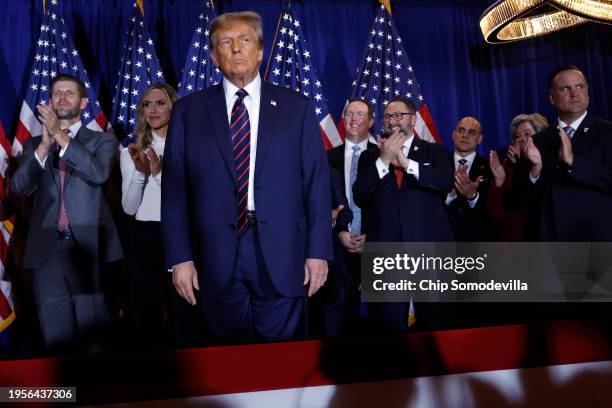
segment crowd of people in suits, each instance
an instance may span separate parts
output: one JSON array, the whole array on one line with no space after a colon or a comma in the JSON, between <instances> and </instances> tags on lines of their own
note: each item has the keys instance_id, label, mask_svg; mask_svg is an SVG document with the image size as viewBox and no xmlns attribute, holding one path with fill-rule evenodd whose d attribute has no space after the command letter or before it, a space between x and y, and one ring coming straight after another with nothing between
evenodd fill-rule
<instances>
[{"instance_id":1,"label":"crowd of people in suits","mask_svg":"<svg viewBox=\"0 0 612 408\"><path fill-rule=\"evenodd\" d=\"M80 112L88 103L82 82L69 75L57 75L52 81L50 102L37 107L44 131L26 142L21 161L11 181L12 193L34 197L22 267L32 270L32 286L43 345L50 352L96 351L108 349L104 341L116 319L127 322L129 342L137 348L283 340L353 333L363 327L364 316L394 331L410 330L410 303L361 303L360 296L361 256L365 242L612 241L612 124L588 114L588 80L578 67L563 65L550 74L549 98L560 114L551 126L539 113L517 115L510 124L511 144L484 157L476 153L485 133L476 117L460 118L453 132L454 151L420 139L414 130L418 113L411 99L392 98L384 108L383 133L378 139L369 134L375 118L369 101L352 98L343 109L346 143L325 153L312 106L299 94L262 82L258 72L264 51L260 18L252 12L222 14L211 23L211 57L224 75L223 83L179 100L172 86L153 83L139 101L136 140L120 153L121 207L132 220L124 241L125 301L110 312L100 279L108 262L120 260L124 255L104 191L118 150L114 135L89 130L81 125ZM419 320L425 322L435 308L423 308Z\"/></svg>"}]
</instances>

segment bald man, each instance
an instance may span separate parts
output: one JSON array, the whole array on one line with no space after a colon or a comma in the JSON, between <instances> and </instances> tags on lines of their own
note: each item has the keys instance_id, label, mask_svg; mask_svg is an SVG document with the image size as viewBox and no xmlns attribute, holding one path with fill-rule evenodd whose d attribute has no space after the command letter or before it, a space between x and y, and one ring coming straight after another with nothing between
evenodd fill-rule
<instances>
[{"instance_id":1,"label":"bald man","mask_svg":"<svg viewBox=\"0 0 612 408\"><path fill-rule=\"evenodd\" d=\"M492 176L488 161L477 153L476 148L484 139L479 121L473 117L464 117L457 124L453 132L453 139L455 148L453 153L449 154L449 163L454 170L454 188L447 196L445 206L456 241L470 242L487 241L493 240L493 229L487 213L486 198Z\"/></svg>"}]
</instances>

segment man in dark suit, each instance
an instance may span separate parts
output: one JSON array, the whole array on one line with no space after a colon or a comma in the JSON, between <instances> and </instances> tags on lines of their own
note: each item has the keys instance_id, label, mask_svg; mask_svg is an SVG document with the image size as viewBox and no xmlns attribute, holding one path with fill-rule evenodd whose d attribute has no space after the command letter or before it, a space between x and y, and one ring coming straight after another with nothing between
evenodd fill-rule
<instances>
[{"instance_id":1,"label":"man in dark suit","mask_svg":"<svg viewBox=\"0 0 612 408\"><path fill-rule=\"evenodd\" d=\"M306 334L306 294L313 295L325 282L327 275L327 261L332 259L329 171L315 113L308 99L292 91L262 82L258 70L263 57L263 37L260 17L252 11L220 15L210 25L210 46L212 59L224 75L223 83L183 98L174 106L165 150L162 193L162 227L166 257L178 293L192 305L197 301L193 289L198 289L205 324L214 338L222 341L281 340L302 337Z\"/></svg>"},{"instance_id":2,"label":"man in dark suit","mask_svg":"<svg viewBox=\"0 0 612 408\"><path fill-rule=\"evenodd\" d=\"M50 105L42 104L37 106L43 134L32 138L25 143L21 162L12 180L13 191L20 195L35 195L24 257L24 267L33 269L33 285L43 340L48 349L60 349L74 345L75 340L88 347L100 339L95 338L103 333L101 329L108 323L109 317L100 288L100 262L114 261L123 257L116 229L102 189L109 175L117 145L115 137L111 134L92 131L81 125L80 114L88 102L85 85L78 79L62 73L51 80Z\"/></svg>"},{"instance_id":3,"label":"man in dark suit","mask_svg":"<svg viewBox=\"0 0 612 408\"><path fill-rule=\"evenodd\" d=\"M345 195L344 183L340 174L336 169L330 167L330 172L332 220L332 230L331 228L334 260L328 263L329 270L327 281L321 290L309 300L310 328L310 334L314 336L334 336L341 333L345 325L346 275L346 268L342 245L338 236L340 231L348 231L353 215Z\"/></svg>"},{"instance_id":4,"label":"man in dark suit","mask_svg":"<svg viewBox=\"0 0 612 408\"><path fill-rule=\"evenodd\" d=\"M401 98L390 100L385 109L384 116L384 137L380 141L380 151L368 150L360 156L357 179L353 187L355 202L362 208L362 232L366 234L367 242L429 242L452 241L453 237L443 205L443 199L453 187L453 174L446 157L447 153L441 146L418 139L413 132L416 121L416 109L412 101ZM372 303L367 306L377 318L394 330L406 330L408 326L408 303ZM432 323L423 315L424 319L418 318L416 322Z\"/></svg>"},{"instance_id":5,"label":"man in dark suit","mask_svg":"<svg viewBox=\"0 0 612 408\"><path fill-rule=\"evenodd\" d=\"M549 101L557 108L559 115L557 123L534 136L525 148L530 164L528 177L523 178L533 197L529 220L530 238L542 241L564 241L573 242L612 241L612 123L590 115L587 111L589 102L588 85L585 75L577 66L561 66L553 71L549 79Z\"/></svg>"},{"instance_id":6,"label":"man in dark suit","mask_svg":"<svg viewBox=\"0 0 612 408\"><path fill-rule=\"evenodd\" d=\"M366 236L362 233L361 224L361 209L354 203L352 187L357 177L359 156L366 150L377 150L377 145L368 141L370 135L369 130L374 123L373 110L369 102L360 98L354 98L349 101L344 110L343 114L346 139L344 144L327 151L329 166L336 170L341 177L342 183L349 206L353 214L353 221L346 228L337 230L339 239L344 249L343 254L346 261L346 323L349 330L356 328L359 318L360 303L361 269L360 264L362 251Z\"/></svg>"},{"instance_id":7,"label":"man in dark suit","mask_svg":"<svg viewBox=\"0 0 612 408\"><path fill-rule=\"evenodd\" d=\"M456 241L468 242L495 241L491 222L488 217L487 204L487 195L492 177L488 161L483 157L477 154L476 149L483 139L480 122L472 117L465 117L458 122L453 133L454 151L448 155L449 164L454 170L454 188L447 196L445 202L450 224Z\"/></svg>"}]
</instances>

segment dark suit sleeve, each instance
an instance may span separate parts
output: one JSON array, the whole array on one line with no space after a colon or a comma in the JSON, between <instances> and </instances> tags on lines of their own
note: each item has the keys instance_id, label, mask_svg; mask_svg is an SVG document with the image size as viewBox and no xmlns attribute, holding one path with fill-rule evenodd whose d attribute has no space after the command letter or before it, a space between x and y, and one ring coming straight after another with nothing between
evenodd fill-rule
<instances>
[{"instance_id":1,"label":"dark suit sleeve","mask_svg":"<svg viewBox=\"0 0 612 408\"><path fill-rule=\"evenodd\" d=\"M81 178L94 184L99 185L105 183L109 176L117 148L117 142L115 137L111 134L98 132L91 132L94 137L98 138L96 146L93 152L89 151L84 145L79 142L78 137L71 140L62 157L63 160L78 173ZM82 130L79 132L87 132L87 130Z\"/></svg>"},{"instance_id":2,"label":"dark suit sleeve","mask_svg":"<svg viewBox=\"0 0 612 408\"><path fill-rule=\"evenodd\" d=\"M447 153L442 147L434 144L429 144L430 150L430 155L428 164L423 163L419 163L419 175L418 184L424 187L440 191L442 193L447 193L451 191L454 183L453 173L446 157Z\"/></svg>"},{"instance_id":3,"label":"dark suit sleeve","mask_svg":"<svg viewBox=\"0 0 612 408\"><path fill-rule=\"evenodd\" d=\"M595 188L603 191L607 193L612 193L612 132L609 132L608 136L603 143L602 154L602 162L597 162L578 155L574 155L573 165L570 174L572 180Z\"/></svg>"},{"instance_id":4,"label":"dark suit sleeve","mask_svg":"<svg viewBox=\"0 0 612 408\"><path fill-rule=\"evenodd\" d=\"M329 168L325 151L323 145L319 126L312 106L309 101L305 106L302 129L302 185L304 193L304 203L308 226L308 234L306 254L306 258L332 260L333 256L330 230L332 221L330 207L331 200Z\"/></svg>"},{"instance_id":5,"label":"dark suit sleeve","mask_svg":"<svg viewBox=\"0 0 612 408\"><path fill-rule=\"evenodd\" d=\"M167 269L186 261L193 261L190 238L187 178L185 164L185 131L181 108L181 104L176 104L171 115L164 152L163 169L163 182L161 188L161 226Z\"/></svg>"},{"instance_id":6,"label":"dark suit sleeve","mask_svg":"<svg viewBox=\"0 0 612 408\"><path fill-rule=\"evenodd\" d=\"M359 207L363 208L368 205L374 193L383 185L391 179L391 173L386 174L382 179L379 176L376 166L376 160L378 159L379 155L378 151L367 150L362 153L359 158L357 177L353 185L353 198L355 202Z\"/></svg>"},{"instance_id":7,"label":"dark suit sleeve","mask_svg":"<svg viewBox=\"0 0 612 408\"><path fill-rule=\"evenodd\" d=\"M336 208L340 205L345 206L339 213L337 217L335 226L333 230L335 234L336 234L342 231L348 231L348 227L353 218L353 214L350 208L345 192L345 187L339 172L334 168L330 167L330 174L332 198L332 208Z\"/></svg>"},{"instance_id":8,"label":"dark suit sleeve","mask_svg":"<svg viewBox=\"0 0 612 408\"><path fill-rule=\"evenodd\" d=\"M34 143L33 144L34 139L30 137L24 144L20 163L12 178L11 183L12 190L15 194L28 196L34 194L36 191L38 182L40 178L45 171L45 169L41 167L34 154L35 150Z\"/></svg>"}]
</instances>

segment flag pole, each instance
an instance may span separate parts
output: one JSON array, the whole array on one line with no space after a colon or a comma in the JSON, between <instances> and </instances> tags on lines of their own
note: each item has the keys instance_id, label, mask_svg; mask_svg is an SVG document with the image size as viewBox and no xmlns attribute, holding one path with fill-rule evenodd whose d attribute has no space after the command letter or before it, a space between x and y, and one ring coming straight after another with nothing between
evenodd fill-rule
<instances>
[{"instance_id":1,"label":"flag pole","mask_svg":"<svg viewBox=\"0 0 612 408\"><path fill-rule=\"evenodd\" d=\"M391 0L379 0L379 1L387 10L390 15L392 14L391 9Z\"/></svg>"},{"instance_id":2,"label":"flag pole","mask_svg":"<svg viewBox=\"0 0 612 408\"><path fill-rule=\"evenodd\" d=\"M280 15L277 23L277 27L273 41L271 50L272 50L276 41L280 26L282 17L282 5L281 7L281 15ZM273 57L272 53L270 53L269 58L264 75L264 79L267 76L270 65L271 62ZM289 6L291 5L289 1Z\"/></svg>"}]
</instances>

